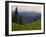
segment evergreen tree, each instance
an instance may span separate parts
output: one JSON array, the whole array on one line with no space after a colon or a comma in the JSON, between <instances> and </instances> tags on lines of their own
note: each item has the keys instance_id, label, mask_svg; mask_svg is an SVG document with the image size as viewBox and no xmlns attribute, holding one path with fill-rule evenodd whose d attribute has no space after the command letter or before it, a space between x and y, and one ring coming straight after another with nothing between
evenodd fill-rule
<instances>
[{"instance_id":1,"label":"evergreen tree","mask_svg":"<svg viewBox=\"0 0 46 37\"><path fill-rule=\"evenodd\" d=\"M34 20L35 21L37 21L36 17Z\"/></svg>"},{"instance_id":2,"label":"evergreen tree","mask_svg":"<svg viewBox=\"0 0 46 37\"><path fill-rule=\"evenodd\" d=\"M19 24L22 24L22 16L20 16Z\"/></svg>"},{"instance_id":3,"label":"evergreen tree","mask_svg":"<svg viewBox=\"0 0 46 37\"><path fill-rule=\"evenodd\" d=\"M16 6L15 15L15 21L17 24L18 18L18 13L17 8Z\"/></svg>"},{"instance_id":4,"label":"evergreen tree","mask_svg":"<svg viewBox=\"0 0 46 37\"><path fill-rule=\"evenodd\" d=\"M18 14L17 7L16 7L14 15L14 20L13 18L14 22L16 22L17 24L18 18Z\"/></svg>"}]
</instances>

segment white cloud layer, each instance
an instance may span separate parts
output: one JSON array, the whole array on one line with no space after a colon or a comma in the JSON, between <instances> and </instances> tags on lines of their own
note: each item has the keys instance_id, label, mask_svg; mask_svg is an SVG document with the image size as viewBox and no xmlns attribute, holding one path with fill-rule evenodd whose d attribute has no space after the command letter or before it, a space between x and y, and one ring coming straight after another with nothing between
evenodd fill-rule
<instances>
[{"instance_id":1,"label":"white cloud layer","mask_svg":"<svg viewBox=\"0 0 46 37\"><path fill-rule=\"evenodd\" d=\"M31 4L22 4L18 3L20 4L16 3L15 4L11 6L12 10L12 11L16 11L15 10L17 6L18 11L21 12L25 11L28 12L34 11L41 12L42 6L43 5Z\"/></svg>"}]
</instances>

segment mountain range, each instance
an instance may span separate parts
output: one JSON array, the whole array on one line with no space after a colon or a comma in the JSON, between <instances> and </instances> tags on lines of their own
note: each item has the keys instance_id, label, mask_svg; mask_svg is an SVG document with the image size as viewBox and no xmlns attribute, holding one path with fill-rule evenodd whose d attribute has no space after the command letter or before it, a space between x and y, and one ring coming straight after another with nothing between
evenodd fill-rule
<instances>
[{"instance_id":1,"label":"mountain range","mask_svg":"<svg viewBox=\"0 0 46 37\"><path fill-rule=\"evenodd\" d=\"M18 21L21 15L22 18L22 22L25 23L34 21L36 19L41 19L41 13L40 12L32 11L30 12L19 12L18 15L19 16Z\"/></svg>"}]
</instances>

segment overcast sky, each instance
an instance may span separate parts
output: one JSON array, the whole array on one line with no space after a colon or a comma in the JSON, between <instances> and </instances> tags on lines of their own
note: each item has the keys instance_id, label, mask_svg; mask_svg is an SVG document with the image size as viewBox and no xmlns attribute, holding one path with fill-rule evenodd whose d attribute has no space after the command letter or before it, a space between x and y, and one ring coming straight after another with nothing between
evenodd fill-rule
<instances>
[{"instance_id":1,"label":"overcast sky","mask_svg":"<svg viewBox=\"0 0 46 37\"><path fill-rule=\"evenodd\" d=\"M41 6L17 6L18 11L21 12L25 11L29 12L34 11L40 12L41 10ZM12 5L12 11L15 11L16 7L15 5Z\"/></svg>"}]
</instances>

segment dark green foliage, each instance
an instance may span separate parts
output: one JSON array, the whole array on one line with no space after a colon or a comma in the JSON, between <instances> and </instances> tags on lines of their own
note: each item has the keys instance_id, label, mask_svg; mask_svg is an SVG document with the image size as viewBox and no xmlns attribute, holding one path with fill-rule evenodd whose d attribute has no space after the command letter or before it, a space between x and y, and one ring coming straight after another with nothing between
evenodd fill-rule
<instances>
[{"instance_id":1,"label":"dark green foliage","mask_svg":"<svg viewBox=\"0 0 46 37\"><path fill-rule=\"evenodd\" d=\"M18 20L18 15L17 6L13 17L12 18L12 22L16 22L17 24ZM13 13L12 12L12 14L13 14Z\"/></svg>"},{"instance_id":2,"label":"dark green foliage","mask_svg":"<svg viewBox=\"0 0 46 37\"><path fill-rule=\"evenodd\" d=\"M35 21L37 21L36 17L34 20Z\"/></svg>"},{"instance_id":3,"label":"dark green foliage","mask_svg":"<svg viewBox=\"0 0 46 37\"><path fill-rule=\"evenodd\" d=\"M17 9L16 7L15 13L14 17L15 15L15 22L17 23L18 18L18 14Z\"/></svg>"},{"instance_id":4,"label":"dark green foliage","mask_svg":"<svg viewBox=\"0 0 46 37\"><path fill-rule=\"evenodd\" d=\"M20 16L19 24L22 24L22 16Z\"/></svg>"}]
</instances>

